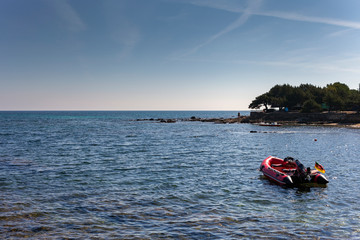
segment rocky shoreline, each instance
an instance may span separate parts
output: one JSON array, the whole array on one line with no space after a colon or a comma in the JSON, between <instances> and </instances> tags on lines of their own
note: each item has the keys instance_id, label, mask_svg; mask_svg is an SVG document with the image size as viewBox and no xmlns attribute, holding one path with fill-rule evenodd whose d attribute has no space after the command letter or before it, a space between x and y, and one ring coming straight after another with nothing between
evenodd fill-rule
<instances>
[{"instance_id":1,"label":"rocky shoreline","mask_svg":"<svg viewBox=\"0 0 360 240\"><path fill-rule=\"evenodd\" d=\"M355 128L360 129L360 113L326 113L316 114L284 113L260 113L256 112L256 114L250 114L250 116L243 116L228 118L200 118L193 116L189 118L173 119L156 118L142 119L136 119L136 121L149 121L163 123L174 123L183 121L194 122L205 122L219 124L229 124L244 123L259 124L263 122L276 122L284 126L299 126L303 125L324 126L346 127L351 128Z\"/></svg>"},{"instance_id":2,"label":"rocky shoreline","mask_svg":"<svg viewBox=\"0 0 360 240\"><path fill-rule=\"evenodd\" d=\"M136 121L152 121L162 123L175 123L180 121L199 122L206 122L218 124L225 124L244 123L250 123L249 116L244 116L233 118L200 118L193 116L191 118L171 119L158 118L140 119L136 119Z\"/></svg>"}]
</instances>

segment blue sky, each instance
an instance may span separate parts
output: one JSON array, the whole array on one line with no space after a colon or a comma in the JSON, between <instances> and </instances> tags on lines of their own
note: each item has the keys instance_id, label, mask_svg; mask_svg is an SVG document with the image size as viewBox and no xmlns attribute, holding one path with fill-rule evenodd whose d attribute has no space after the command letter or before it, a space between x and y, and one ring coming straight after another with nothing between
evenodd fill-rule
<instances>
[{"instance_id":1,"label":"blue sky","mask_svg":"<svg viewBox=\"0 0 360 240\"><path fill-rule=\"evenodd\" d=\"M277 0L73 0L0 0L0 110L245 110L255 97L267 91L276 84L286 84L296 85L307 83L322 87L337 81L347 84L351 89L358 89L360 80L360 0L303 0L299 1Z\"/></svg>"}]
</instances>

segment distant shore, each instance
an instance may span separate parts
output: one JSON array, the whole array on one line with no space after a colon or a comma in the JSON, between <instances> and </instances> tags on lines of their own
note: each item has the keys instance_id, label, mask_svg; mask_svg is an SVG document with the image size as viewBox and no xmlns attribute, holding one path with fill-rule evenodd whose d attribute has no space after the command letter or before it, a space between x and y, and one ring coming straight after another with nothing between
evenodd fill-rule
<instances>
[{"instance_id":1,"label":"distant shore","mask_svg":"<svg viewBox=\"0 0 360 240\"><path fill-rule=\"evenodd\" d=\"M360 129L360 114L352 112L327 113L293 113L275 112L271 113L255 112L251 112L250 116L242 116L227 118L201 118L194 116L189 118L173 119L156 118L144 119L138 119L135 121L152 121L162 123L175 123L179 121L202 122L208 122L218 124L224 124L247 123L255 124L276 122L279 124L286 126L299 126L303 125L324 126L342 127Z\"/></svg>"},{"instance_id":2,"label":"distant shore","mask_svg":"<svg viewBox=\"0 0 360 240\"><path fill-rule=\"evenodd\" d=\"M224 124L243 123L250 123L249 120L249 116L245 116L238 118L201 118L193 116L194 117L189 118L171 119L158 118L138 119L135 121L152 121L162 123L172 123L184 121L197 122L207 122L219 124Z\"/></svg>"}]
</instances>

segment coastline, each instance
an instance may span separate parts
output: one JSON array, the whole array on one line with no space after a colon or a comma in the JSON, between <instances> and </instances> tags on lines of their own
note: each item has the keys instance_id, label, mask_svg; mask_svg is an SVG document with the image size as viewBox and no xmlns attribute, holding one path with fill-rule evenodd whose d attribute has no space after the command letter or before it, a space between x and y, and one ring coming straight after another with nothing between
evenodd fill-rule
<instances>
[{"instance_id":1,"label":"coastline","mask_svg":"<svg viewBox=\"0 0 360 240\"><path fill-rule=\"evenodd\" d=\"M136 119L136 121L150 121L162 123L174 123L183 121L196 122L207 122L217 124L235 124L246 123L250 124L271 123L276 122L283 126L317 126L340 127L358 129L360 129L360 114L351 112L349 113L308 113L310 114L302 113L287 113L279 112L271 113L255 112L251 112L250 116L243 116L227 118L201 118L194 116L189 118L173 119L156 118L144 119Z\"/></svg>"}]
</instances>

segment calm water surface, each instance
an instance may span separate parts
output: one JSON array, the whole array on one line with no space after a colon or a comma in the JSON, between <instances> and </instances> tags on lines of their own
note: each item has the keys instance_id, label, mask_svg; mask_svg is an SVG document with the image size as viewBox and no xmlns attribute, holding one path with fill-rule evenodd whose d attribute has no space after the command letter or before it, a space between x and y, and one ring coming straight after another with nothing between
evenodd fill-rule
<instances>
[{"instance_id":1,"label":"calm water surface","mask_svg":"<svg viewBox=\"0 0 360 240\"><path fill-rule=\"evenodd\" d=\"M359 170L360 130L331 127L282 127L278 128L264 127L248 124L219 124L181 121L170 124L134 120L138 118L235 117L238 112L0 112L0 239L7 239L192 239L360 239ZM304 165L313 167L315 161L319 161L324 167L330 182L327 187L319 187L308 189L284 188L269 183L258 170L261 161L269 155L281 157L292 156L302 161Z\"/></svg>"}]
</instances>

